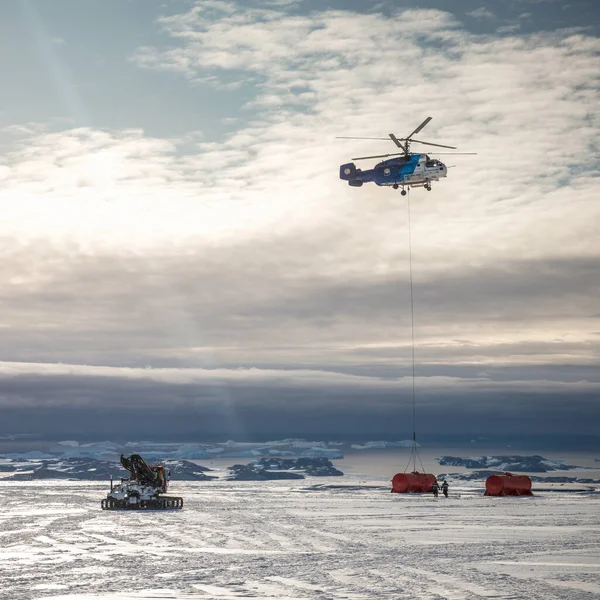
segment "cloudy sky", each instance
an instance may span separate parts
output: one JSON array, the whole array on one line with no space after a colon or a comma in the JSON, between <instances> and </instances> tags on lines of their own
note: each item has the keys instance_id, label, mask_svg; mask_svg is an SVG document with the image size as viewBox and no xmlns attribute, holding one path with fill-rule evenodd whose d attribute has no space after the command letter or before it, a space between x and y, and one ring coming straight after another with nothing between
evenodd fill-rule
<instances>
[{"instance_id":1,"label":"cloudy sky","mask_svg":"<svg viewBox=\"0 0 600 600\"><path fill-rule=\"evenodd\" d=\"M334 139L341 135L373 136L406 135L428 116L434 118L419 137L479 154L444 158L454 169L430 191L410 192L414 283L417 428L424 444L449 437L595 435L600 425L600 214L599 158L600 6L593 0L394 0L377 2L345 0L105 0L101 2L21 0L0 4L0 273L0 433L32 432L46 435L112 438L165 437L259 439L287 436L400 440L411 436L411 344L407 198L386 187L351 188L338 178L339 166L354 156L394 151L391 142Z\"/></svg>"}]
</instances>

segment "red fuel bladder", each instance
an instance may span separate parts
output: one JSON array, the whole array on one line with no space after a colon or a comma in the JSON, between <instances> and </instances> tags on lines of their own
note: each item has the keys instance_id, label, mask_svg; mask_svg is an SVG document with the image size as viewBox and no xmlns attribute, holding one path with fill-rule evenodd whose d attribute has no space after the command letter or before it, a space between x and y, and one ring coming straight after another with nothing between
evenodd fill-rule
<instances>
[{"instance_id":1,"label":"red fuel bladder","mask_svg":"<svg viewBox=\"0 0 600 600\"><path fill-rule=\"evenodd\" d=\"M411 473L397 473L392 480L392 492L397 493L428 493L432 491L432 484L437 481L436 477L431 474L420 473L416 471Z\"/></svg>"},{"instance_id":2,"label":"red fuel bladder","mask_svg":"<svg viewBox=\"0 0 600 600\"><path fill-rule=\"evenodd\" d=\"M533 496L531 489L532 485L531 479L527 476L523 475L514 475L510 473L506 473L501 475L490 475L486 481L486 491L484 495L489 496Z\"/></svg>"}]
</instances>

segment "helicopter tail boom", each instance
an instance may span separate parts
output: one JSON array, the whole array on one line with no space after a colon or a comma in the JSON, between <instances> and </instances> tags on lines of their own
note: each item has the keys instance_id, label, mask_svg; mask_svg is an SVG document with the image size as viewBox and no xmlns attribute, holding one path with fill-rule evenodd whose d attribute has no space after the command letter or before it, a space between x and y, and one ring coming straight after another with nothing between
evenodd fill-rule
<instances>
[{"instance_id":1,"label":"helicopter tail boom","mask_svg":"<svg viewBox=\"0 0 600 600\"><path fill-rule=\"evenodd\" d=\"M361 187L364 183L373 181L373 170L363 171L361 169L357 169L355 163L347 163L340 166L340 179L347 181L350 186L355 187Z\"/></svg>"}]
</instances>

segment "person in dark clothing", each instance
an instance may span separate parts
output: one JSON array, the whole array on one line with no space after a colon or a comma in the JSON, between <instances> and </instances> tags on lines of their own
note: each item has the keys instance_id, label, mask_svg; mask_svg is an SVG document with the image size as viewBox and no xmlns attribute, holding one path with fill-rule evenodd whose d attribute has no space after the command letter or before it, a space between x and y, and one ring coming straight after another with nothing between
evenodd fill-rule
<instances>
[{"instance_id":1,"label":"person in dark clothing","mask_svg":"<svg viewBox=\"0 0 600 600\"><path fill-rule=\"evenodd\" d=\"M432 485L432 490L434 497L438 497L439 486L436 480Z\"/></svg>"},{"instance_id":2,"label":"person in dark clothing","mask_svg":"<svg viewBox=\"0 0 600 600\"><path fill-rule=\"evenodd\" d=\"M441 487L443 493L446 498L448 497L448 483L444 480Z\"/></svg>"}]
</instances>

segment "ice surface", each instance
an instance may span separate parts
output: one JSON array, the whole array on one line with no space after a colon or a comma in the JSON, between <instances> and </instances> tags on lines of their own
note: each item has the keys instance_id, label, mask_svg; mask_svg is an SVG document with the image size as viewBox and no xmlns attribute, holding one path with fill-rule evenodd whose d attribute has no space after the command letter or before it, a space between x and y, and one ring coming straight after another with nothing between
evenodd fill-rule
<instances>
[{"instance_id":1,"label":"ice surface","mask_svg":"<svg viewBox=\"0 0 600 600\"><path fill-rule=\"evenodd\" d=\"M0 483L0 597L12 600L58 599L62 600L203 599L275 599L356 600L367 599L472 600L477 599L580 600L600 598L600 489L590 492L537 492L532 498L484 498L481 483L451 481L450 498L389 494L389 481L347 477L343 480L332 478L266 482L173 482L172 492L186 499L182 511L102 512L98 502L107 492L105 483L58 481Z\"/></svg>"}]
</instances>

